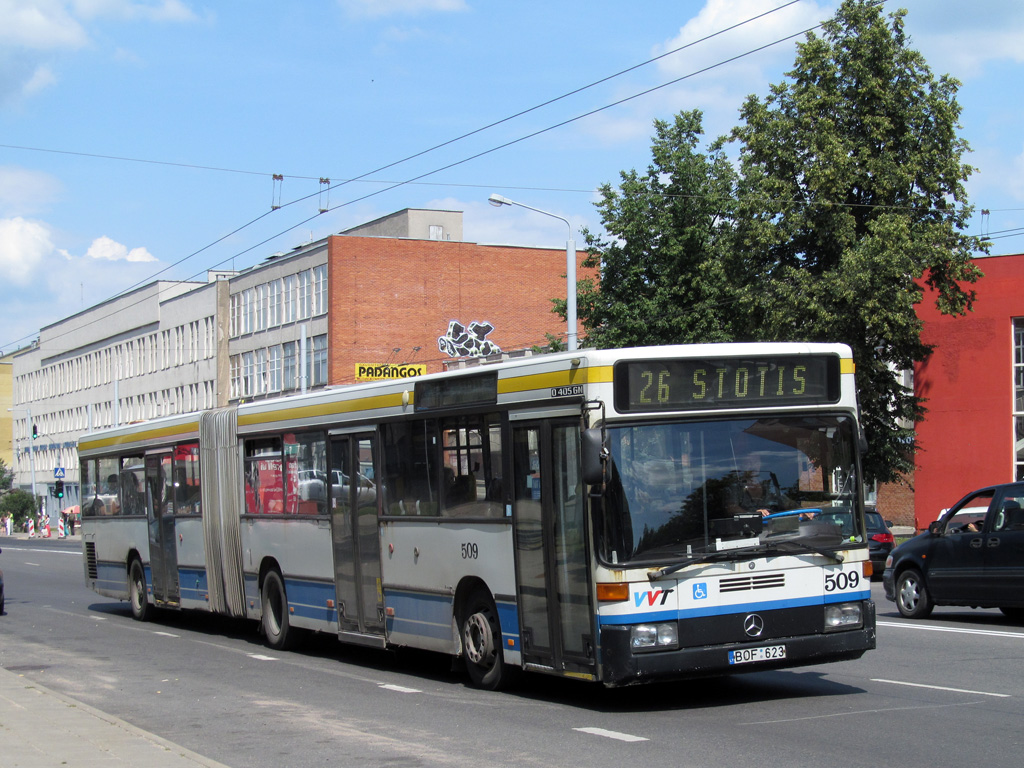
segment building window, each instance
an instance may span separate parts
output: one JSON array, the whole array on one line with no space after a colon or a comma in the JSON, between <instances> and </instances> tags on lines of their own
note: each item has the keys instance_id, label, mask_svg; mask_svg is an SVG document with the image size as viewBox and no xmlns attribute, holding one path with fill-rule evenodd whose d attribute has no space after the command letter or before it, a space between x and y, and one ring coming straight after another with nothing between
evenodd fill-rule
<instances>
[{"instance_id":1,"label":"building window","mask_svg":"<svg viewBox=\"0 0 1024 768\"><path fill-rule=\"evenodd\" d=\"M229 334L232 339L240 335L241 323L241 294L237 293L230 296L229 325Z\"/></svg>"},{"instance_id":2,"label":"building window","mask_svg":"<svg viewBox=\"0 0 1024 768\"><path fill-rule=\"evenodd\" d=\"M296 388L296 342L287 342L283 344L283 375L282 390L292 390Z\"/></svg>"},{"instance_id":3,"label":"building window","mask_svg":"<svg viewBox=\"0 0 1024 768\"><path fill-rule=\"evenodd\" d=\"M279 392L282 388L282 349L281 345L276 345L269 348L268 383L268 392Z\"/></svg>"},{"instance_id":4,"label":"building window","mask_svg":"<svg viewBox=\"0 0 1024 768\"><path fill-rule=\"evenodd\" d=\"M1013 412L1014 432L1015 479L1019 481L1024 479L1024 318L1014 318L1013 323L1014 349L1014 364L1013 368L1014 384L1014 408Z\"/></svg>"},{"instance_id":5,"label":"building window","mask_svg":"<svg viewBox=\"0 0 1024 768\"><path fill-rule=\"evenodd\" d=\"M250 397L254 392L255 377L254 364L254 356L253 352L246 352L242 354L242 366L243 370L242 375L242 397Z\"/></svg>"},{"instance_id":6,"label":"building window","mask_svg":"<svg viewBox=\"0 0 1024 768\"><path fill-rule=\"evenodd\" d=\"M281 321L281 302L282 298L281 281L279 279L271 281L268 285L268 294L269 298L268 311L268 327L274 327L280 325Z\"/></svg>"},{"instance_id":7,"label":"building window","mask_svg":"<svg viewBox=\"0 0 1024 768\"><path fill-rule=\"evenodd\" d=\"M240 355L234 355L230 357L230 395L231 399L238 399L241 395L241 359Z\"/></svg>"},{"instance_id":8,"label":"building window","mask_svg":"<svg viewBox=\"0 0 1024 768\"><path fill-rule=\"evenodd\" d=\"M296 275L289 275L283 278L283 314L282 323L288 323L295 322L296 318L296 306L295 297Z\"/></svg>"},{"instance_id":9,"label":"building window","mask_svg":"<svg viewBox=\"0 0 1024 768\"><path fill-rule=\"evenodd\" d=\"M262 395L268 391L267 370L267 348L260 348L255 351L256 365L254 394Z\"/></svg>"},{"instance_id":10,"label":"building window","mask_svg":"<svg viewBox=\"0 0 1024 768\"><path fill-rule=\"evenodd\" d=\"M328 379L327 372L327 364L328 360L327 349L327 334L314 336L313 340L312 371L310 379L310 384L314 386L327 384Z\"/></svg>"},{"instance_id":11,"label":"building window","mask_svg":"<svg viewBox=\"0 0 1024 768\"><path fill-rule=\"evenodd\" d=\"M312 313L312 305L313 289L310 269L305 271L298 273L298 317L300 320L309 318Z\"/></svg>"},{"instance_id":12,"label":"building window","mask_svg":"<svg viewBox=\"0 0 1024 768\"><path fill-rule=\"evenodd\" d=\"M255 287L255 331L264 331L267 327L268 285L261 284Z\"/></svg>"},{"instance_id":13,"label":"building window","mask_svg":"<svg viewBox=\"0 0 1024 768\"><path fill-rule=\"evenodd\" d=\"M314 268L312 271L313 275L313 282L314 298L313 311L314 315L318 315L325 314L328 310L327 264L324 264Z\"/></svg>"}]
</instances>

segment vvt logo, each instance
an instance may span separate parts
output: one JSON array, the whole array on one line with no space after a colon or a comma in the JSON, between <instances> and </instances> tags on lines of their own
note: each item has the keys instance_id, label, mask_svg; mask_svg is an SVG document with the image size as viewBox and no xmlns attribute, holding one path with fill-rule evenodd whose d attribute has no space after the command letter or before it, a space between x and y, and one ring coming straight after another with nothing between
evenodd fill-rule
<instances>
[{"instance_id":1,"label":"vvt logo","mask_svg":"<svg viewBox=\"0 0 1024 768\"><path fill-rule=\"evenodd\" d=\"M669 595L675 591L674 589L663 590L659 589L655 590L649 590L645 592L638 592L634 593L635 607L640 607L646 600L647 606L664 605ZM656 602L660 599L660 602Z\"/></svg>"},{"instance_id":2,"label":"vvt logo","mask_svg":"<svg viewBox=\"0 0 1024 768\"><path fill-rule=\"evenodd\" d=\"M693 600L699 600L706 599L708 596L707 583L695 583L693 586Z\"/></svg>"}]
</instances>

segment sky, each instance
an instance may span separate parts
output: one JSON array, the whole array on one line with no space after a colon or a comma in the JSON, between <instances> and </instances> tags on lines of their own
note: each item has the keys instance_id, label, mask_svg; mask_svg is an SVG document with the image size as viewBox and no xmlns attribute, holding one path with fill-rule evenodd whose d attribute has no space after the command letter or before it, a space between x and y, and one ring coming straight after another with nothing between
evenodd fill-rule
<instances>
[{"instance_id":1,"label":"sky","mask_svg":"<svg viewBox=\"0 0 1024 768\"><path fill-rule=\"evenodd\" d=\"M45 326L155 279L205 280L208 269L245 269L279 252L406 208L463 210L465 241L563 248L570 233L582 248L581 228L600 232L596 190L626 170L648 167L654 119L669 120L680 110L701 109L708 141L731 130L747 95L765 96L794 64L797 40L836 10L839 0L557 0L336 0L204 2L200 0L0 0L0 352L30 343ZM906 30L936 76L947 74L960 80L961 133L973 150L964 160L977 169L966 187L977 212L967 233L992 237L992 254L1024 253L1024 4L1014 0L888 0L886 11L907 8ZM487 204L493 192L553 215Z\"/></svg>"}]
</instances>

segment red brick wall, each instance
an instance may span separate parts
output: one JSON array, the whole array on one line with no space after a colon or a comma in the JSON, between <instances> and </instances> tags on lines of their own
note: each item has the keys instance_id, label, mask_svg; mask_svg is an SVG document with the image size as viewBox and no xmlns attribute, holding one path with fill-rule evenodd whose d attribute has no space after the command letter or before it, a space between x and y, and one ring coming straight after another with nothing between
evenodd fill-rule
<instances>
[{"instance_id":1,"label":"red brick wall","mask_svg":"<svg viewBox=\"0 0 1024 768\"><path fill-rule=\"evenodd\" d=\"M915 526L914 503L913 475L903 478L903 482L897 482L879 486L877 490L877 509L885 520L891 521L896 526Z\"/></svg>"},{"instance_id":2,"label":"red brick wall","mask_svg":"<svg viewBox=\"0 0 1024 768\"><path fill-rule=\"evenodd\" d=\"M545 333L557 334L564 340L567 325L553 311L552 298L566 296L566 250L483 245L461 242L366 237L334 236L329 239L328 254L331 306L329 312L329 381L336 384L353 382L356 363L427 363L429 372L441 371L443 361L452 359L438 349L438 337L446 334L451 319L466 326L475 321L491 323L495 329L485 337L506 352L546 344ZM579 252L576 261L581 262L586 254ZM578 266L578 278L585 274Z\"/></svg>"},{"instance_id":3,"label":"red brick wall","mask_svg":"<svg viewBox=\"0 0 1024 768\"><path fill-rule=\"evenodd\" d=\"M1015 472L1014 435L1012 416L1014 403L1012 318L1024 316L1024 298L1020 295L1024 279L1024 255L979 258L975 262L985 275L974 287L978 295L972 312L960 317L943 316L934 307L934 296L927 291L917 313L923 322L922 341L935 347L928 360L915 368L915 391L925 399L926 416L917 429L919 449L916 459L916 523L921 529L968 492L987 485L1013 481Z\"/></svg>"}]
</instances>

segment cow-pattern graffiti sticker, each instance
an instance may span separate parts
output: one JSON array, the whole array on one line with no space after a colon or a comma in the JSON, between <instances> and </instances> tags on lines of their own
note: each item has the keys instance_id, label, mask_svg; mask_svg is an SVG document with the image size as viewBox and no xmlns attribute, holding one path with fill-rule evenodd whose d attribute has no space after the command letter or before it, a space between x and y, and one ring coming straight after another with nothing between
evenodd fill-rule
<instances>
[{"instance_id":1,"label":"cow-pattern graffiti sticker","mask_svg":"<svg viewBox=\"0 0 1024 768\"><path fill-rule=\"evenodd\" d=\"M453 358L462 357L483 357L502 352L500 347L486 338L494 329L493 325L488 322L473 321L466 326L455 320L451 320L446 335L438 337L438 346L440 351Z\"/></svg>"}]
</instances>

